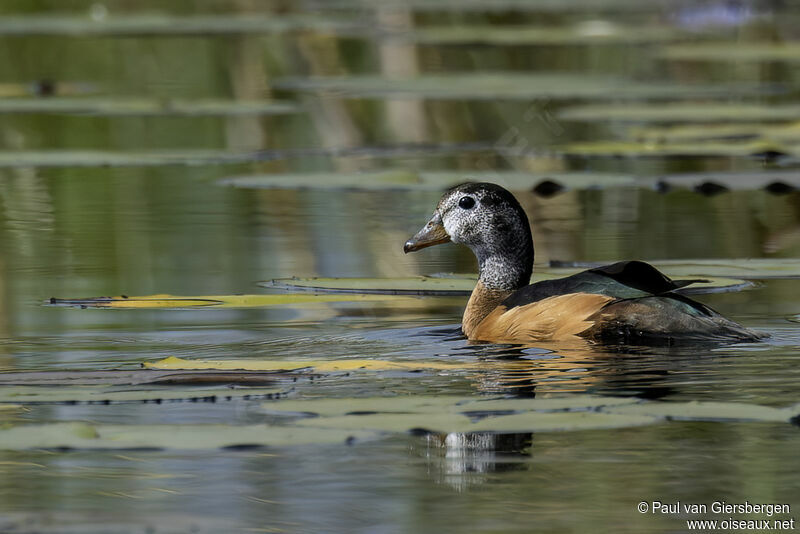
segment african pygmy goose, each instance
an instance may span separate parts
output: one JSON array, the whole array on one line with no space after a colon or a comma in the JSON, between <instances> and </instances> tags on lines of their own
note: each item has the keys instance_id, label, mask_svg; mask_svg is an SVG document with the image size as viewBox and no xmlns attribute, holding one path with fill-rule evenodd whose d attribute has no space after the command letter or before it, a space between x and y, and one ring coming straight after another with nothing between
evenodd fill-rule
<instances>
[{"instance_id":1,"label":"african pygmy goose","mask_svg":"<svg viewBox=\"0 0 800 534\"><path fill-rule=\"evenodd\" d=\"M470 340L506 342L557 341L577 336L599 342L630 343L669 343L681 340L737 341L754 341L764 336L722 316L710 308L674 291L699 280L672 280L650 265L640 261L625 261L584 271L568 277L529 284L533 269L534 249L528 218L519 203L509 191L492 183L466 183L454 187L443 193L431 220L403 246L406 253L450 241L468 246L478 259L479 279L466 306L461 329Z\"/></svg>"}]
</instances>

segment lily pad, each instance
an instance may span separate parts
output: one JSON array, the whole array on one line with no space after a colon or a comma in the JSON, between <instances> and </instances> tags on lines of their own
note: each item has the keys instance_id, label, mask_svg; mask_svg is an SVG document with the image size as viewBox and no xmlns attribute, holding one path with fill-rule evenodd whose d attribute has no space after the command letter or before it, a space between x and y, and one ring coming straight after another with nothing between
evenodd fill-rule
<instances>
[{"instance_id":1,"label":"lily pad","mask_svg":"<svg viewBox=\"0 0 800 534\"><path fill-rule=\"evenodd\" d=\"M206 15L176 16L164 14L122 14L110 15L99 12L94 18L51 14L44 16L3 16L0 20L0 35L15 36L47 35L70 36L140 36L144 35L175 36L199 35L264 34L311 29L321 31L332 31L355 28L354 22L328 15L263 15L255 13L236 15L220 14Z\"/></svg>"},{"instance_id":2,"label":"lily pad","mask_svg":"<svg viewBox=\"0 0 800 534\"><path fill-rule=\"evenodd\" d=\"M559 153L570 156L599 157L735 157L763 157L767 155L780 155L793 156L800 155L800 145L794 144L782 144L767 142L762 140L750 141L733 140L725 141L718 140L705 142L684 143L624 141L604 141L571 143L554 148Z\"/></svg>"},{"instance_id":3,"label":"lily pad","mask_svg":"<svg viewBox=\"0 0 800 534\"><path fill-rule=\"evenodd\" d=\"M257 154L215 150L170 150L130 151L60 150L43 150L39 151L0 151L0 168L33 167L141 167L176 165L201 165L246 163L266 158Z\"/></svg>"},{"instance_id":4,"label":"lily pad","mask_svg":"<svg viewBox=\"0 0 800 534\"><path fill-rule=\"evenodd\" d=\"M272 413L315 415L297 420L295 424L302 426L368 431L403 432L422 429L433 432L539 432L628 427L653 423L669 419L700 421L730 421L789 422L800 410L800 406L777 408L736 403L689 403L651 402L633 398L612 398L578 395L560 398L530 399L483 399L472 397L424 397L408 396L369 398L336 399L329 405L330 399L318 399L269 402L263 407Z\"/></svg>"},{"instance_id":5,"label":"lily pad","mask_svg":"<svg viewBox=\"0 0 800 534\"><path fill-rule=\"evenodd\" d=\"M694 43L690 45L672 45L663 47L657 54L664 59L686 61L705 61L717 63L727 61L746 62L796 62L800 61L800 43L794 42L769 43L762 42L741 42L713 43Z\"/></svg>"},{"instance_id":6,"label":"lily pad","mask_svg":"<svg viewBox=\"0 0 800 534\"><path fill-rule=\"evenodd\" d=\"M603 409L608 412L630 415L645 415L666 417L673 420L706 421L732 421L741 422L748 421L771 422L787 422L800 412L797 408L778 408L740 403L706 402L695 402L676 403L668 402L634 404L613 406Z\"/></svg>"},{"instance_id":7,"label":"lily pad","mask_svg":"<svg viewBox=\"0 0 800 534\"><path fill-rule=\"evenodd\" d=\"M434 370L461 370L466 369L472 364L423 361L393 361L359 358L330 360L190 360L174 357L170 357L154 362L144 362L143 366L148 369L175 370L205 369L251 371L289 371L303 369L311 369L318 372L366 371L412 371L429 369Z\"/></svg>"},{"instance_id":8,"label":"lily pad","mask_svg":"<svg viewBox=\"0 0 800 534\"><path fill-rule=\"evenodd\" d=\"M298 291L305 291L339 293L401 295L419 295L432 296L441 295L464 296L470 295L475 286L477 276L466 278L450 278L419 276L421 277L391 278L305 278L275 279L258 284L267 287Z\"/></svg>"},{"instance_id":9,"label":"lily pad","mask_svg":"<svg viewBox=\"0 0 800 534\"><path fill-rule=\"evenodd\" d=\"M672 102L655 105L640 103L621 104L619 103L580 105L566 107L556 113L559 119L588 122L593 121L604 122L613 121L636 122L691 123L720 123L754 121L784 122L800 120L800 105L792 104L755 104L735 102Z\"/></svg>"},{"instance_id":10,"label":"lily pad","mask_svg":"<svg viewBox=\"0 0 800 534\"><path fill-rule=\"evenodd\" d=\"M493 0L489 2L482 0L460 0L456 3L452 0L371 0L370 6L398 7L418 11L451 11L502 12L506 11L535 12L577 12L584 14L588 11L592 13L604 13L609 12L617 15L619 11L644 11L650 13L656 8L668 9L670 13L674 10L674 4L660 0L656 0L644 4L635 0L539 0L535 2L528 0ZM330 9L364 9L364 0L306 0L313 5Z\"/></svg>"},{"instance_id":11,"label":"lily pad","mask_svg":"<svg viewBox=\"0 0 800 534\"><path fill-rule=\"evenodd\" d=\"M274 174L229 177L220 181L219 184L243 188L292 189L343 189L371 191L376 190L420 190L441 191L454 185L468 181L490 181L516 191L530 190L545 180L553 181L567 188L579 189L631 185L636 185L634 176L620 174L587 172L561 173L533 173L510 171L480 172L464 171L428 171L414 172L398 169L398 170L351 173L329 172Z\"/></svg>"},{"instance_id":12,"label":"lily pad","mask_svg":"<svg viewBox=\"0 0 800 534\"><path fill-rule=\"evenodd\" d=\"M311 291L316 292L401 295L438 296L436 295L465 296L472 294L478 275L470 275L458 278L454 277L445 277L437 275L401 278L304 278L276 279L259 284L267 287L298 291ZM678 290L683 293L704 293L741 290L753 286L750 282L740 279L710 276L703 279L707 281ZM532 282L562 278L583 270L574 268L535 268ZM684 275L676 275L667 268L666 274L674 278Z\"/></svg>"},{"instance_id":13,"label":"lily pad","mask_svg":"<svg viewBox=\"0 0 800 534\"><path fill-rule=\"evenodd\" d=\"M205 449L268 446L280 447L307 444L349 443L354 440L371 439L375 433L336 429L316 429L312 428L259 425L180 424L176 425L95 425L79 421L37 425L23 425L0 429L0 450L46 449Z\"/></svg>"},{"instance_id":14,"label":"lily pad","mask_svg":"<svg viewBox=\"0 0 800 534\"><path fill-rule=\"evenodd\" d=\"M269 398L282 395L284 390L268 388L179 388L151 385L132 386L127 388L99 386L63 386L54 387L32 386L0 386L0 403L7 403L28 405L33 404L76 404L151 403L174 402L216 402L237 399L246 399Z\"/></svg>"},{"instance_id":15,"label":"lily pad","mask_svg":"<svg viewBox=\"0 0 800 534\"><path fill-rule=\"evenodd\" d=\"M660 143L664 142L675 143L715 140L751 140L760 139L767 142L788 143L792 144L800 142L800 122L793 121L789 123L742 122L711 124L707 123L697 124L661 125L631 128L629 136L638 141Z\"/></svg>"},{"instance_id":16,"label":"lily pad","mask_svg":"<svg viewBox=\"0 0 800 534\"><path fill-rule=\"evenodd\" d=\"M88 95L98 92L99 88L95 84L64 81L57 81L49 79L43 79L29 83L0 83L0 99L35 96L52 98L55 95L63 96ZM0 105L4 104L5 100L0 100Z\"/></svg>"},{"instance_id":17,"label":"lily pad","mask_svg":"<svg viewBox=\"0 0 800 534\"><path fill-rule=\"evenodd\" d=\"M87 298L71 299L51 298L45 305L67 307L117 309L175 309L198 308L259 308L276 306L339 302L353 302L387 300L388 297L380 297L372 295L326 295L292 294L281 293L279 294L244 295L200 296L176 296L164 294L141 296L91 297Z\"/></svg>"},{"instance_id":18,"label":"lily pad","mask_svg":"<svg viewBox=\"0 0 800 534\"><path fill-rule=\"evenodd\" d=\"M671 99L722 96L729 97L733 94L758 94L764 89L754 85L734 84L699 85L647 82L638 82L631 79L558 73L482 72L455 72L443 74L427 74L412 78L393 78L368 75L354 75L337 77L286 78L275 81L275 88L321 93L335 94L344 98L423 98L447 100L475 99L500 100L528 100L536 98L565 99L636 99L659 98Z\"/></svg>"},{"instance_id":19,"label":"lily pad","mask_svg":"<svg viewBox=\"0 0 800 534\"><path fill-rule=\"evenodd\" d=\"M188 165L192 166L207 165L235 164L296 158L321 157L343 157L376 158L475 153L497 153L498 149L494 143L437 143L388 146L327 147L265 150L250 152L237 152L221 150L196 150L192 149L178 150L118 151L74 150L0 151L0 168L31 167L137 167L176 165Z\"/></svg>"},{"instance_id":20,"label":"lily pad","mask_svg":"<svg viewBox=\"0 0 800 534\"><path fill-rule=\"evenodd\" d=\"M687 173L662 175L658 180L662 186L696 188L700 187L704 184L718 184L732 190L748 190L763 189L772 190L778 187L782 187L784 191L795 189L800 189L800 174L796 171L771 170L767 171Z\"/></svg>"},{"instance_id":21,"label":"lily pad","mask_svg":"<svg viewBox=\"0 0 800 534\"><path fill-rule=\"evenodd\" d=\"M187 116L261 115L279 115L297 113L300 109L292 102L266 100L262 101L221 100L135 99L72 97L49 97L45 98L18 98L0 99L0 113L8 114L21 113L38 113L87 114L101 116L168 116L172 115Z\"/></svg>"},{"instance_id":22,"label":"lily pad","mask_svg":"<svg viewBox=\"0 0 800 534\"><path fill-rule=\"evenodd\" d=\"M140 370L77 371L41 371L0 373L0 385L39 386L48 386L52 387L100 385L105 386L138 385L220 385L224 384L251 385L261 385L274 384L283 379L297 380L297 376L274 372L249 372L202 370L168 371Z\"/></svg>"},{"instance_id":23,"label":"lily pad","mask_svg":"<svg viewBox=\"0 0 800 534\"><path fill-rule=\"evenodd\" d=\"M575 395L567 397L561 397L526 399L486 399L479 397L429 396L415 395L360 398L339 398L282 400L278 402L267 402L263 404L264 409L272 413L299 413L324 417L377 413L387 414L392 413L461 413L470 416L474 414L494 412L501 413L523 410L534 410L544 412L572 410L594 410L606 406L613 406L637 403L638 399L627 397L607 397L588 395Z\"/></svg>"},{"instance_id":24,"label":"lily pad","mask_svg":"<svg viewBox=\"0 0 800 534\"><path fill-rule=\"evenodd\" d=\"M675 278L714 277L734 277L746 280L773 279L789 279L800 278L800 259L794 258L743 258L741 259L696 259L656 260L648 262ZM585 262L551 262L558 267L585 268L591 268L603 265L603 263Z\"/></svg>"},{"instance_id":25,"label":"lily pad","mask_svg":"<svg viewBox=\"0 0 800 534\"><path fill-rule=\"evenodd\" d=\"M631 43L651 43L671 41L687 37L687 33L675 27L659 26L624 26L605 21L589 21L564 27L503 26L491 25L428 26L417 28L412 32L397 35L389 34L388 37L408 40L421 44L444 45L452 44L521 45L593 45Z\"/></svg>"}]
</instances>

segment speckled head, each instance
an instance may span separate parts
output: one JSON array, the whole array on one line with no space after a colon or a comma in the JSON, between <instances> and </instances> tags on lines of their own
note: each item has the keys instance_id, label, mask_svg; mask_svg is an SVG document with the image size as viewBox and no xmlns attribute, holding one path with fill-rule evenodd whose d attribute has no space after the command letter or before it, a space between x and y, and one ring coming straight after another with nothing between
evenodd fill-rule
<instances>
[{"instance_id":1,"label":"speckled head","mask_svg":"<svg viewBox=\"0 0 800 534\"><path fill-rule=\"evenodd\" d=\"M522 207L510 192L498 185L489 183L464 183L456 186L446 191L440 200L432 218L422 230L405 243L404 251L408 252L450 241L468 246L476 256L479 262L480 278L486 288L512 290L528 285L531 276L534 253L529 221Z\"/></svg>"}]
</instances>

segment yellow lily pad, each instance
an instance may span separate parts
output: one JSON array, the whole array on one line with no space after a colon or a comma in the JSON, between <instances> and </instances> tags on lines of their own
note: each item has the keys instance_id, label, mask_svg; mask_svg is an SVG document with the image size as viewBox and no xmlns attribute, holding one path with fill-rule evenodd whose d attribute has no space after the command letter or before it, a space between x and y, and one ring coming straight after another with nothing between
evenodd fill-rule
<instances>
[{"instance_id":1,"label":"yellow lily pad","mask_svg":"<svg viewBox=\"0 0 800 534\"><path fill-rule=\"evenodd\" d=\"M470 364L423 361L393 361L360 358L333 360L190 360L174 357L168 357L155 362L144 362L143 367L150 369L172 370L195 369L240 370L263 371L287 371L301 369L312 369L318 372L361 371L411 371L428 369L433 370L462 370L468 368Z\"/></svg>"},{"instance_id":2,"label":"yellow lily pad","mask_svg":"<svg viewBox=\"0 0 800 534\"><path fill-rule=\"evenodd\" d=\"M392 297L372 295L322 295L282 293L278 294L244 295L200 296L176 296L164 294L141 296L94 297L75 299L67 299L51 298L46 305L69 307L115 309L175 309L198 308L255 308L290 305L296 305L338 302L357 302L386 300Z\"/></svg>"}]
</instances>

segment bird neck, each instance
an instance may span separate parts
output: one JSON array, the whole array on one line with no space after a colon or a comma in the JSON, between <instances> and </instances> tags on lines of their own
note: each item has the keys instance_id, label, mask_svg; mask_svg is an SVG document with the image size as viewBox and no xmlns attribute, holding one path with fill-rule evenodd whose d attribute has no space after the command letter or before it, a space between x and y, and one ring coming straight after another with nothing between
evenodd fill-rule
<instances>
[{"instance_id":1,"label":"bird neck","mask_svg":"<svg viewBox=\"0 0 800 534\"><path fill-rule=\"evenodd\" d=\"M528 229L527 237L514 242L509 240L504 243L494 243L491 248L476 251L479 265L479 280L487 290L514 291L528 285L532 274L534 255L533 243Z\"/></svg>"},{"instance_id":2,"label":"bird neck","mask_svg":"<svg viewBox=\"0 0 800 534\"><path fill-rule=\"evenodd\" d=\"M529 284L533 266L534 253L533 244L529 228L525 227L525 232L515 234L516 241L500 238L493 240L490 247L481 247L474 251L478 259L479 267L479 280L470 297L462 319L462 330L469 339L481 322L508 297L515 291Z\"/></svg>"},{"instance_id":3,"label":"bird neck","mask_svg":"<svg viewBox=\"0 0 800 534\"><path fill-rule=\"evenodd\" d=\"M509 290L495 289L489 289L479 280L471 295L464 312L462 319L462 330L467 337L472 339L474 332L480 323L504 300L513 292Z\"/></svg>"}]
</instances>

